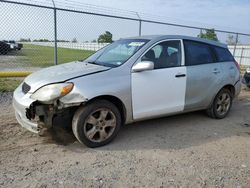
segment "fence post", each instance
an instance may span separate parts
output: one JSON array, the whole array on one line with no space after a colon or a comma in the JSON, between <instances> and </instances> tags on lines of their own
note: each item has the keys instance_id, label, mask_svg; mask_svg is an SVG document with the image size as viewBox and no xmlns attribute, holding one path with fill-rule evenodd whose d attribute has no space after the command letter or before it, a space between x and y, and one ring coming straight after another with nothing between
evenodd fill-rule
<instances>
[{"instance_id":1,"label":"fence post","mask_svg":"<svg viewBox=\"0 0 250 188\"><path fill-rule=\"evenodd\" d=\"M239 64L241 65L241 62L243 54L244 48L242 47L240 58Z\"/></svg>"},{"instance_id":2,"label":"fence post","mask_svg":"<svg viewBox=\"0 0 250 188\"><path fill-rule=\"evenodd\" d=\"M200 29L200 38L202 35L202 29Z\"/></svg>"},{"instance_id":3,"label":"fence post","mask_svg":"<svg viewBox=\"0 0 250 188\"><path fill-rule=\"evenodd\" d=\"M58 63L58 58L57 43L57 11L54 0L52 0L54 8L54 64L57 65Z\"/></svg>"},{"instance_id":4,"label":"fence post","mask_svg":"<svg viewBox=\"0 0 250 188\"><path fill-rule=\"evenodd\" d=\"M141 36L141 19L139 22L139 36Z\"/></svg>"},{"instance_id":5,"label":"fence post","mask_svg":"<svg viewBox=\"0 0 250 188\"><path fill-rule=\"evenodd\" d=\"M236 33L236 39L233 52L233 56L235 56L236 47L238 42L238 33Z\"/></svg>"},{"instance_id":6,"label":"fence post","mask_svg":"<svg viewBox=\"0 0 250 188\"><path fill-rule=\"evenodd\" d=\"M141 36L141 26L142 22L140 17L137 11L136 14L139 19L139 36Z\"/></svg>"}]
</instances>

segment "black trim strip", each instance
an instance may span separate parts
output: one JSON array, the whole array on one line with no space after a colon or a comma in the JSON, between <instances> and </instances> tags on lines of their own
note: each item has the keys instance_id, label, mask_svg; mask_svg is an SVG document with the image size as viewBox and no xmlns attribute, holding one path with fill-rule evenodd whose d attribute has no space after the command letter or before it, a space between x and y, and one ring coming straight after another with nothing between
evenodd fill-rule
<instances>
[{"instance_id":1,"label":"black trim strip","mask_svg":"<svg viewBox=\"0 0 250 188\"><path fill-rule=\"evenodd\" d=\"M79 76L73 77L69 79L62 81L65 82L66 82L73 79L80 78L81 77L90 75L98 73L107 71L111 69L110 67L109 69L103 70L98 71L86 74L84 74Z\"/></svg>"}]
</instances>

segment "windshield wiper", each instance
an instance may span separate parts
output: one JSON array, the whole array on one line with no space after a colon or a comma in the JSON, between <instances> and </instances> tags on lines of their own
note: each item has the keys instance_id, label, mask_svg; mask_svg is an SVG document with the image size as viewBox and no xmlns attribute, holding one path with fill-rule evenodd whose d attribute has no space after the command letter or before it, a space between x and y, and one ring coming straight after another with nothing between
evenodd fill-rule
<instances>
[{"instance_id":1,"label":"windshield wiper","mask_svg":"<svg viewBox=\"0 0 250 188\"><path fill-rule=\"evenodd\" d=\"M86 63L92 64L99 65L101 64L99 64L94 61L89 61Z\"/></svg>"},{"instance_id":2,"label":"windshield wiper","mask_svg":"<svg viewBox=\"0 0 250 188\"><path fill-rule=\"evenodd\" d=\"M89 61L86 63L97 65L108 67L113 67L111 65L98 63L94 61Z\"/></svg>"}]
</instances>

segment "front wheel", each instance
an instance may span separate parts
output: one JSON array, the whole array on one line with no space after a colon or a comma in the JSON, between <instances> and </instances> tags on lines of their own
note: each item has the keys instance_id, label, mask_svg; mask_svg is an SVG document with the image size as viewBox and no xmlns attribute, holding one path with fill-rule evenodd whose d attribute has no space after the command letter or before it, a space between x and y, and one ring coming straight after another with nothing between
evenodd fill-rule
<instances>
[{"instance_id":1,"label":"front wheel","mask_svg":"<svg viewBox=\"0 0 250 188\"><path fill-rule=\"evenodd\" d=\"M112 103L108 101L104 100L97 100L90 103L85 106L80 107L76 112L73 118L72 126L73 132L76 137L78 141L84 144L89 147L97 147L102 146L107 144L113 140L117 134L121 126L121 115L119 111L116 106Z\"/></svg>"},{"instance_id":2,"label":"front wheel","mask_svg":"<svg viewBox=\"0 0 250 188\"><path fill-rule=\"evenodd\" d=\"M227 89L222 89L216 96L212 104L208 110L207 108L207 112L208 116L213 117L211 118L221 119L225 117L226 117L230 110L232 105L232 96L231 92Z\"/></svg>"}]
</instances>

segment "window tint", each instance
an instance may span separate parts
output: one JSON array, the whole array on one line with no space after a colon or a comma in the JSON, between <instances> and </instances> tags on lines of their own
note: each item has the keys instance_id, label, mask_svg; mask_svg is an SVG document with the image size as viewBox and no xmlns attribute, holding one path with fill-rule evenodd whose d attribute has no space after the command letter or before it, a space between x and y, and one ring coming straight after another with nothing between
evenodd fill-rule
<instances>
[{"instance_id":1,"label":"window tint","mask_svg":"<svg viewBox=\"0 0 250 188\"><path fill-rule=\"evenodd\" d=\"M190 65L195 65L206 64L214 62L213 56L210 48L209 45L197 42L191 41L184 41L185 51L185 63L187 66Z\"/></svg>"},{"instance_id":2,"label":"window tint","mask_svg":"<svg viewBox=\"0 0 250 188\"><path fill-rule=\"evenodd\" d=\"M167 41L158 44L152 48L143 56L141 60L144 61L150 61L154 62L154 65L155 69L166 68L180 66L181 64L181 45L180 41Z\"/></svg>"},{"instance_id":3,"label":"window tint","mask_svg":"<svg viewBox=\"0 0 250 188\"><path fill-rule=\"evenodd\" d=\"M214 47L217 57L218 61L221 62L230 61L234 61L234 59L232 55L229 50L225 48L215 47Z\"/></svg>"}]
</instances>

